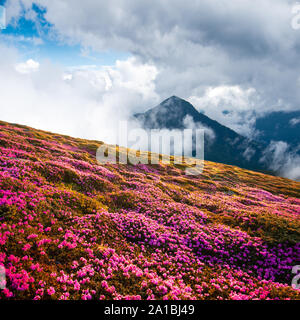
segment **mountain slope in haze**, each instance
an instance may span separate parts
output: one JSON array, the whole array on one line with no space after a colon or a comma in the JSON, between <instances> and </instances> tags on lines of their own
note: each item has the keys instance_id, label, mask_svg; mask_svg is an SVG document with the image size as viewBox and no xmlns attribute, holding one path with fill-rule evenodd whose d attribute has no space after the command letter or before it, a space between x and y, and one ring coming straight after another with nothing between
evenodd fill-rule
<instances>
[{"instance_id":1,"label":"mountain slope in haze","mask_svg":"<svg viewBox=\"0 0 300 320\"><path fill-rule=\"evenodd\" d=\"M300 153L300 111L296 111L292 112L274 112L270 113L263 117L256 119L255 129L259 132L259 136L260 140L270 143L272 141L282 141L288 143L295 153L296 152Z\"/></svg>"},{"instance_id":2,"label":"mountain slope in haze","mask_svg":"<svg viewBox=\"0 0 300 320\"><path fill-rule=\"evenodd\" d=\"M266 145L248 139L238 134L232 130L211 119L198 111L188 102L175 96L171 96L160 104L144 113L136 114L135 117L145 129L183 129L187 127L202 127L206 129L205 150L205 160L234 165L252 170L269 171L267 165L261 161Z\"/></svg>"},{"instance_id":3,"label":"mountain slope in haze","mask_svg":"<svg viewBox=\"0 0 300 320\"><path fill-rule=\"evenodd\" d=\"M0 299L46 299L59 300L80 299L86 300L113 299L119 300L134 299L243 299L300 299L300 292L291 288L293 266L299 264L300 242L299 225L300 199L300 183L239 168L205 161L204 172L198 176L184 176L185 165L99 165L96 160L96 149L104 143L74 138L33 129L28 127L0 122L0 272L5 266L6 278L6 288L0 291ZM126 149L118 148L119 153L125 153Z\"/></svg>"}]
</instances>

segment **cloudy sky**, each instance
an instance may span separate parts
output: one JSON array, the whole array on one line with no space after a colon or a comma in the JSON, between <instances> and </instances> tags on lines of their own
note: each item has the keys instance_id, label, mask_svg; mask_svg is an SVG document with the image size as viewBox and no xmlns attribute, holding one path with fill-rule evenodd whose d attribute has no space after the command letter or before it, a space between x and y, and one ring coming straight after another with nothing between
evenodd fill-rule
<instances>
[{"instance_id":1,"label":"cloudy sky","mask_svg":"<svg viewBox=\"0 0 300 320\"><path fill-rule=\"evenodd\" d=\"M120 119L154 106L171 95L176 95L193 103L198 110L245 135L252 136L254 119L270 111L283 110L300 110L300 30L291 26L298 27L298 9L296 2L287 0L194 0L111 0L107 1L87 0L0 0L6 9L6 29L0 30L0 118L7 121L27 124L35 127L86 138L109 140L111 136L110 130Z\"/></svg>"}]
</instances>

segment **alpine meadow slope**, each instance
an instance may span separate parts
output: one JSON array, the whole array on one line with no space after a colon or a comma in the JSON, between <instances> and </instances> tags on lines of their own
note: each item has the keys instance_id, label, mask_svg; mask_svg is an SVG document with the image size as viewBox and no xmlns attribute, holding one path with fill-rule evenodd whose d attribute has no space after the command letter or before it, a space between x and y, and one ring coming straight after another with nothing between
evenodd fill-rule
<instances>
[{"instance_id":1,"label":"alpine meadow slope","mask_svg":"<svg viewBox=\"0 0 300 320\"><path fill-rule=\"evenodd\" d=\"M96 151L102 142L84 140L37 130L24 126L0 122L0 266L4 266L6 271L6 288L0 291L0 299L81 299L85 300L130 299L197 299L201 300L218 299L300 299L300 291L292 288L292 267L299 264L300 242L300 183L286 179L246 170L237 167L205 161L204 172L198 176L184 176L183 165L99 165L96 160Z\"/></svg>"}]
</instances>

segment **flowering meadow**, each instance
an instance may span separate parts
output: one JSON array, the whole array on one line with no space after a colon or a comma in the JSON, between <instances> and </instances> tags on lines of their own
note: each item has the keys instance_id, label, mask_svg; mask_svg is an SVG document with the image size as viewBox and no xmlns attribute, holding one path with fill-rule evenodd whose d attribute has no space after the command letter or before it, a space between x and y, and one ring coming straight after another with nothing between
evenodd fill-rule
<instances>
[{"instance_id":1,"label":"flowering meadow","mask_svg":"<svg viewBox=\"0 0 300 320\"><path fill-rule=\"evenodd\" d=\"M36 130L28 127L0 122L0 265L6 269L6 288L0 291L0 299L105 300L164 300L191 299L202 300L300 299L300 291L292 288L292 267L300 264L300 183L220 164L205 162L204 172L198 176L185 176L181 166L169 165L98 165L95 154L100 142L83 140Z\"/></svg>"}]
</instances>

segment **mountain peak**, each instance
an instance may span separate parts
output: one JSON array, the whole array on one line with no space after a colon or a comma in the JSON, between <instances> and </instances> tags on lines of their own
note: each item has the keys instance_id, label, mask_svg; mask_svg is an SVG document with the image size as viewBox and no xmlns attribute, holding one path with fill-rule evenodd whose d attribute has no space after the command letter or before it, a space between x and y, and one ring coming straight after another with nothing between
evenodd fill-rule
<instances>
[{"instance_id":1,"label":"mountain peak","mask_svg":"<svg viewBox=\"0 0 300 320\"><path fill-rule=\"evenodd\" d=\"M136 114L135 117L141 121L141 122L146 128L159 129L165 128L170 129L185 129L184 121L188 115L195 121L206 122L208 118L197 111L192 104L185 100L173 95L159 104L155 107L149 110L142 114Z\"/></svg>"},{"instance_id":2,"label":"mountain peak","mask_svg":"<svg viewBox=\"0 0 300 320\"><path fill-rule=\"evenodd\" d=\"M177 96L174 95L165 100L166 101L170 101L168 100L173 101L177 101L175 100L180 101L186 101L182 99Z\"/></svg>"},{"instance_id":3,"label":"mountain peak","mask_svg":"<svg viewBox=\"0 0 300 320\"><path fill-rule=\"evenodd\" d=\"M168 103L188 103L187 101L174 95L173 95L162 102L161 105L164 105Z\"/></svg>"},{"instance_id":4,"label":"mountain peak","mask_svg":"<svg viewBox=\"0 0 300 320\"><path fill-rule=\"evenodd\" d=\"M205 152L205 160L224 163L254 170L266 170L266 165L260 162L265 146L257 143L253 141L249 142L246 138L238 134L231 129L222 125L216 121L197 111L192 104L187 101L176 96L171 96L155 107L143 113L134 115L135 117L145 129L156 129L183 130L190 127L195 128L205 128L206 147ZM249 152L250 149L250 155L246 157Z\"/></svg>"},{"instance_id":5,"label":"mountain peak","mask_svg":"<svg viewBox=\"0 0 300 320\"><path fill-rule=\"evenodd\" d=\"M165 100L157 106L158 109L162 109L161 108L168 110L168 111L179 112L181 116L189 114L194 114L199 112L194 108L194 106L187 101L174 95Z\"/></svg>"}]
</instances>

